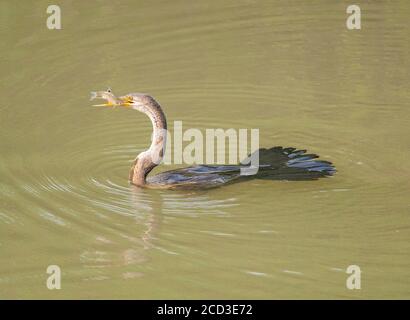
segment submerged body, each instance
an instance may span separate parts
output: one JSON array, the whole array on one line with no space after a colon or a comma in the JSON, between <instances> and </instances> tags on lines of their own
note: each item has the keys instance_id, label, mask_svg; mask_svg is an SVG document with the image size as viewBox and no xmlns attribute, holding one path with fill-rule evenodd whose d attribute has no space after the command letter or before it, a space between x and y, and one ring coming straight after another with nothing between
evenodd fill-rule
<instances>
[{"instance_id":1,"label":"submerged body","mask_svg":"<svg viewBox=\"0 0 410 320\"><path fill-rule=\"evenodd\" d=\"M274 147L269 149L258 149L259 155L266 160L261 164L257 174L250 176L241 175L241 165L201 165L167 171L158 174L147 178L147 187L155 188L178 189L205 189L218 187L230 183L251 180L251 179L272 180L285 180L292 181L313 180L334 174L335 170L331 163L323 160L314 160L318 156L311 154L306 154L304 150L297 150L293 148Z\"/></svg>"},{"instance_id":2,"label":"submerged body","mask_svg":"<svg viewBox=\"0 0 410 320\"><path fill-rule=\"evenodd\" d=\"M136 186L159 189L205 189L214 188L234 182L245 181L252 179L277 180L315 180L319 178L333 175L336 171L332 163L322 160L317 160L318 156L314 154L306 154L306 150L298 150L291 148L274 147L269 149L259 149L259 169L256 175L241 175L241 169L244 165L201 165L167 171L158 174L151 177L147 177L151 170L160 163L165 151L167 122L161 107L155 99L146 94L132 93L117 98L109 88L107 91L91 92L91 100L98 98L105 99L108 103L97 105L111 107L120 106L134 109L144 113L150 118L153 126L152 142L149 149L139 154L134 161L129 176L130 182Z\"/></svg>"}]
</instances>

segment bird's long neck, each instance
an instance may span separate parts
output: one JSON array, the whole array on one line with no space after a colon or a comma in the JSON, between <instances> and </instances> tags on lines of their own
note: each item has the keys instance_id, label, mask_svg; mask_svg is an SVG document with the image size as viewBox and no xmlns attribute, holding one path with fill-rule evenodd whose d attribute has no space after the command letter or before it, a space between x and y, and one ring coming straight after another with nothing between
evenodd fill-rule
<instances>
[{"instance_id":1,"label":"bird's long neck","mask_svg":"<svg viewBox=\"0 0 410 320\"><path fill-rule=\"evenodd\" d=\"M135 160L130 172L130 180L134 185L141 186L146 185L146 178L150 171L160 163L165 152L166 140L166 133L167 125L165 116L159 104L153 99L149 99L151 100L142 106L134 107L137 110L146 114L150 119L152 123L153 129L152 141L149 149L139 154Z\"/></svg>"}]
</instances>

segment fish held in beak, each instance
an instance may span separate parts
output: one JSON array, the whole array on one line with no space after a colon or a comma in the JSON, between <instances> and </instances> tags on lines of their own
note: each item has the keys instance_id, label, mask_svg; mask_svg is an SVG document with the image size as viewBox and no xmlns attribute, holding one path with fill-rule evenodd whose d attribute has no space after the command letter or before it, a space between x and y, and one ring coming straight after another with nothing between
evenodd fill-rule
<instances>
[{"instance_id":1,"label":"fish held in beak","mask_svg":"<svg viewBox=\"0 0 410 320\"><path fill-rule=\"evenodd\" d=\"M95 99L103 99L107 101L106 103L93 105L94 106L106 106L110 107L115 106L119 104L118 100L112 92L111 89L106 90L108 91L94 91L90 92L90 101L94 100Z\"/></svg>"}]
</instances>

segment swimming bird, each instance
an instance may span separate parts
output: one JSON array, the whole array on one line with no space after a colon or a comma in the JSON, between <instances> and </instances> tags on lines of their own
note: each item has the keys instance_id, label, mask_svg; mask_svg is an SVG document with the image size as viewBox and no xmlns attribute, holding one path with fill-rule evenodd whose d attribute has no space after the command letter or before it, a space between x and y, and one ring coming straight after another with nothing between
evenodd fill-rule
<instances>
[{"instance_id":1,"label":"swimming bird","mask_svg":"<svg viewBox=\"0 0 410 320\"><path fill-rule=\"evenodd\" d=\"M91 92L91 100L98 98L106 100L106 103L96 105L94 106L122 107L135 109L147 115L151 121L153 127L152 142L149 148L138 155L132 165L129 175L130 183L139 187L162 189L210 189L235 182L246 181L252 179L297 181L298 180L315 180L322 177L332 176L336 171L331 162L317 159L317 154L307 154L305 150L298 150L294 148L273 147L268 149L264 148L257 150L259 157L259 165L256 175L243 175L240 170L245 168L243 164L233 165L199 165L167 171L148 177L149 173L161 162L165 150L167 123L165 115L159 103L151 95L139 93L131 93L117 98L110 89L103 91Z\"/></svg>"}]
</instances>

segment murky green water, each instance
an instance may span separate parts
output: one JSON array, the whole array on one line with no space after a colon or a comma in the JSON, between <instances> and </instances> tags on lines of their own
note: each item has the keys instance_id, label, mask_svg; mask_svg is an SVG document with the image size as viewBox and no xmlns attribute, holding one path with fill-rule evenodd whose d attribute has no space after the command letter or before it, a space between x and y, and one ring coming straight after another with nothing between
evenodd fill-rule
<instances>
[{"instance_id":1,"label":"murky green water","mask_svg":"<svg viewBox=\"0 0 410 320\"><path fill-rule=\"evenodd\" d=\"M64 1L61 5L63 30L46 29L47 1L3 1L0 5L0 87L0 298L398 298L410 298L409 193L410 188L409 33L410 4L406 1L362 1L362 30L348 31L345 26L347 1L138 1ZM104 89L110 85L116 93L149 92L162 104L170 124L181 119L185 128L260 128L260 146L268 147L279 145L304 148L334 162L339 172L334 178L310 182L254 181L205 192L181 192L141 190L129 186L127 179L129 167L135 155L149 145L151 125L145 116L131 110L90 108L89 91ZM352 264L360 266L362 273L361 290L347 290L345 269ZM62 290L47 290L46 267L57 264L62 270ZM171 168L162 166L154 172Z\"/></svg>"}]
</instances>

